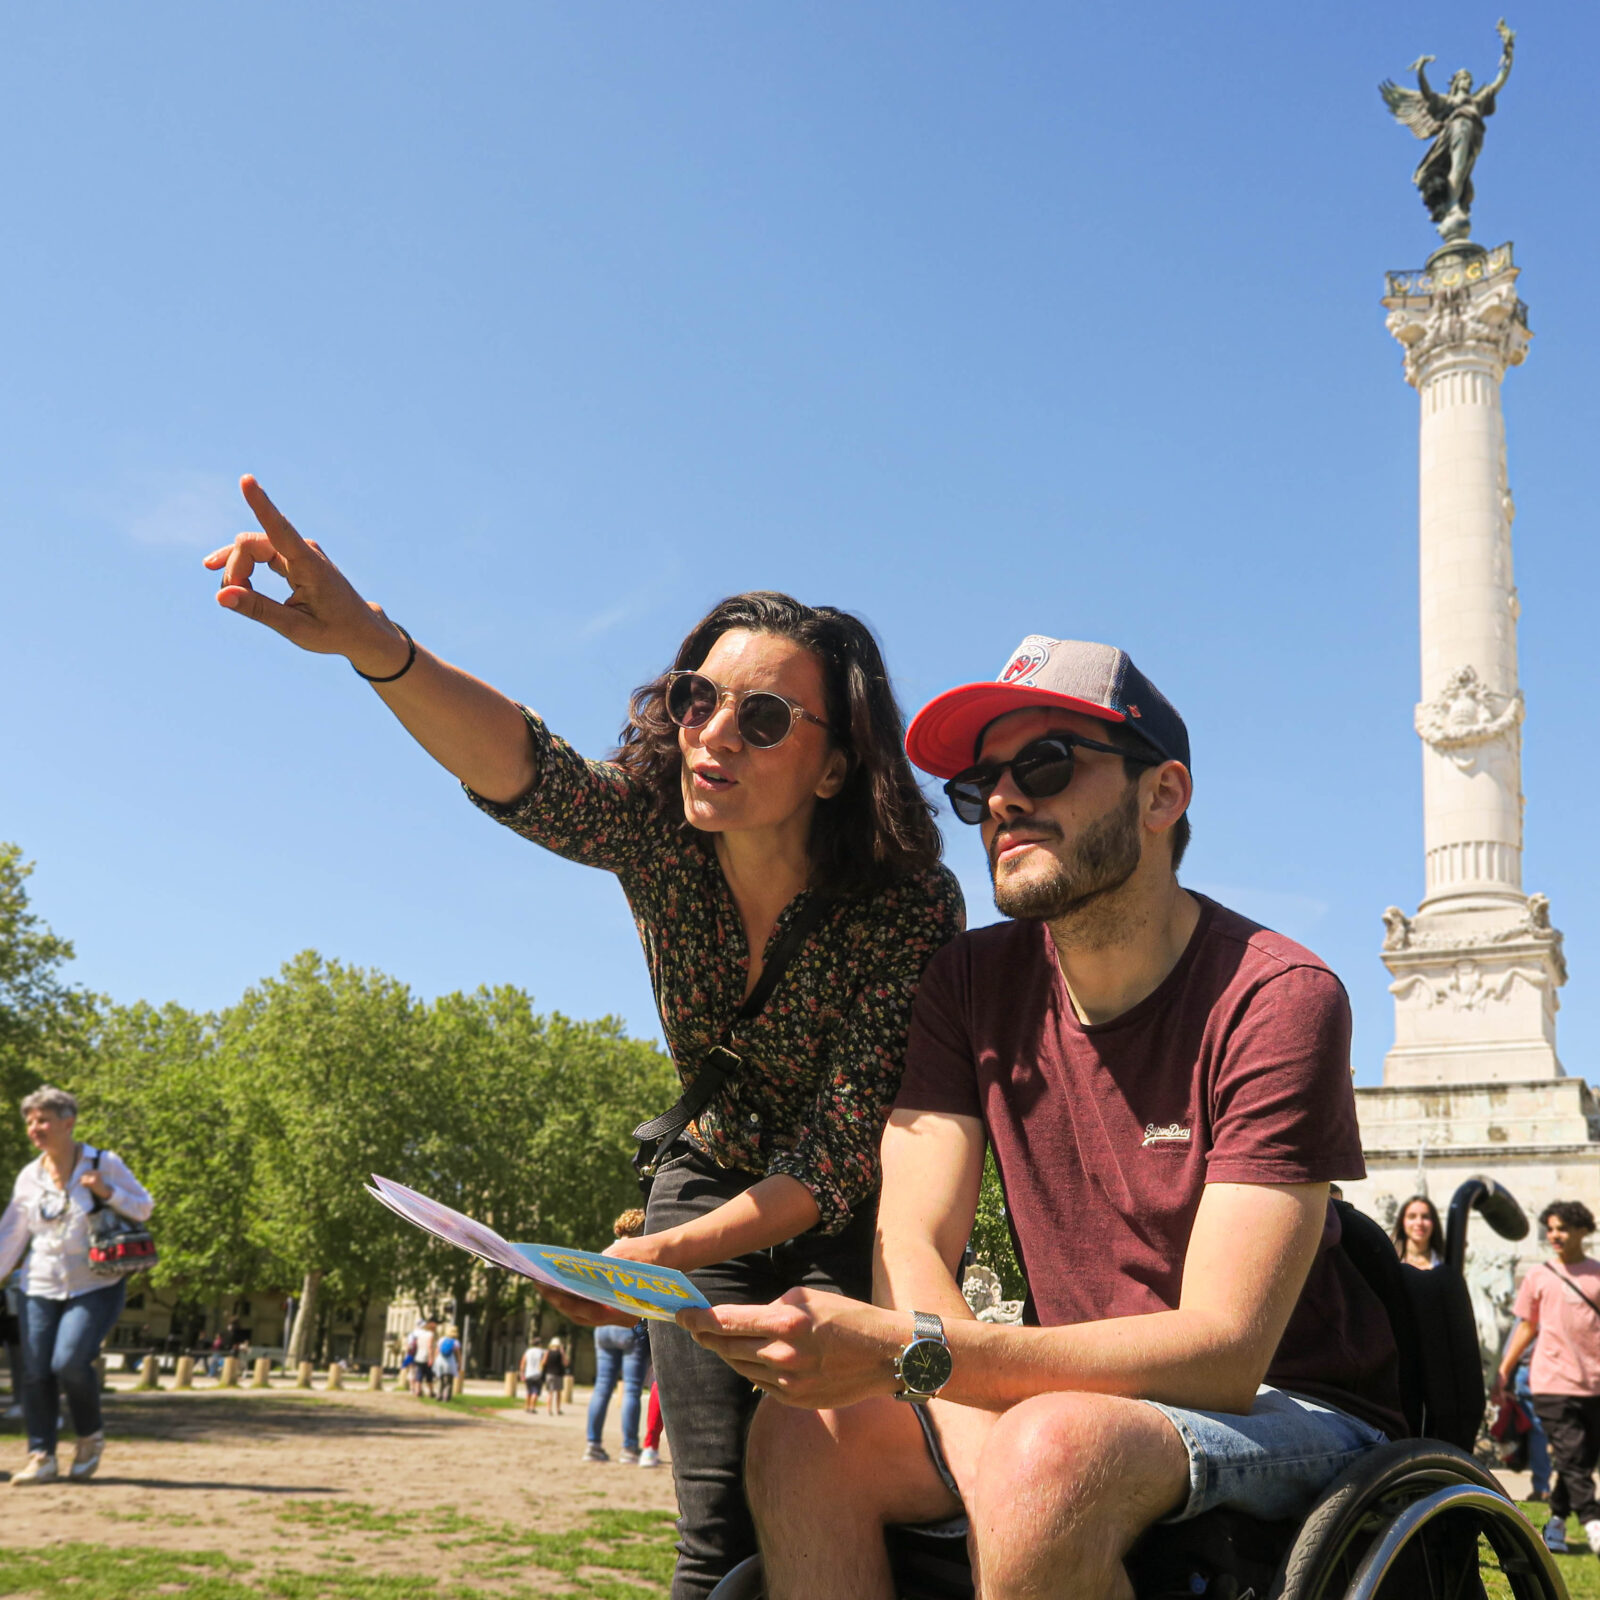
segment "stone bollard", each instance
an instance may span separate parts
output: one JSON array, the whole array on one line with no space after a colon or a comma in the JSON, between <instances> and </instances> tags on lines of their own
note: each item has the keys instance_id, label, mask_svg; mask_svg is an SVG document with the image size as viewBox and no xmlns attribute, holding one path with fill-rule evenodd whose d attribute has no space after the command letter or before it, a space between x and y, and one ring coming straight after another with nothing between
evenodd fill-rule
<instances>
[{"instance_id":1,"label":"stone bollard","mask_svg":"<svg viewBox=\"0 0 1600 1600\"><path fill-rule=\"evenodd\" d=\"M107 1377L108 1368L107 1357L101 1356L95 1362L95 1370L98 1389L102 1392L107 1391L109 1387Z\"/></svg>"},{"instance_id":2,"label":"stone bollard","mask_svg":"<svg viewBox=\"0 0 1600 1600\"><path fill-rule=\"evenodd\" d=\"M269 1387L270 1379L271 1361L269 1357L262 1356L257 1358L254 1364L254 1371L253 1386L258 1389L265 1389Z\"/></svg>"},{"instance_id":3,"label":"stone bollard","mask_svg":"<svg viewBox=\"0 0 1600 1600\"><path fill-rule=\"evenodd\" d=\"M142 1360L137 1388L141 1390L160 1390L157 1358L153 1355L146 1355Z\"/></svg>"},{"instance_id":4,"label":"stone bollard","mask_svg":"<svg viewBox=\"0 0 1600 1600\"><path fill-rule=\"evenodd\" d=\"M368 1382L368 1389L374 1392L381 1392L383 1388L383 1370L381 1366L376 1364L369 1369Z\"/></svg>"},{"instance_id":5,"label":"stone bollard","mask_svg":"<svg viewBox=\"0 0 1600 1600\"><path fill-rule=\"evenodd\" d=\"M573 1402L575 1382L575 1376L569 1372L565 1377L563 1387L563 1403L570 1406Z\"/></svg>"},{"instance_id":6,"label":"stone bollard","mask_svg":"<svg viewBox=\"0 0 1600 1600\"><path fill-rule=\"evenodd\" d=\"M504 1394L506 1398L514 1398L517 1392L518 1376L517 1371L509 1370L504 1373Z\"/></svg>"},{"instance_id":7,"label":"stone bollard","mask_svg":"<svg viewBox=\"0 0 1600 1600\"><path fill-rule=\"evenodd\" d=\"M218 1386L225 1388L234 1388L239 1386L240 1370L240 1360L234 1356L228 1356L224 1358Z\"/></svg>"},{"instance_id":8,"label":"stone bollard","mask_svg":"<svg viewBox=\"0 0 1600 1600\"><path fill-rule=\"evenodd\" d=\"M342 1363L336 1361L329 1364L327 1372L326 1388L330 1390L342 1390L343 1384L344 1369Z\"/></svg>"},{"instance_id":9,"label":"stone bollard","mask_svg":"<svg viewBox=\"0 0 1600 1600\"><path fill-rule=\"evenodd\" d=\"M296 1387L302 1389L311 1389L314 1369L311 1361L304 1360L299 1363L297 1372Z\"/></svg>"},{"instance_id":10,"label":"stone bollard","mask_svg":"<svg viewBox=\"0 0 1600 1600\"><path fill-rule=\"evenodd\" d=\"M175 1381L175 1388L181 1390L188 1390L193 1388L194 1361L192 1357L185 1355L179 1357L176 1364Z\"/></svg>"}]
</instances>

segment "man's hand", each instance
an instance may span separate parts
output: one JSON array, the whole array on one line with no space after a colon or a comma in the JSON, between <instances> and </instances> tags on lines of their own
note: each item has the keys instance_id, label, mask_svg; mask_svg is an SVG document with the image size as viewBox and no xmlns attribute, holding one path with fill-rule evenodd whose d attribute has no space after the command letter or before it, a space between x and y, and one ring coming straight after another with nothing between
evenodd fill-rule
<instances>
[{"instance_id":1,"label":"man's hand","mask_svg":"<svg viewBox=\"0 0 1600 1600\"><path fill-rule=\"evenodd\" d=\"M838 1409L873 1396L894 1393L894 1359L912 1337L911 1313L890 1311L828 1292L799 1288L766 1306L728 1305L680 1312L676 1320L703 1346L722 1357L736 1371L783 1404L810 1409Z\"/></svg>"},{"instance_id":2,"label":"man's hand","mask_svg":"<svg viewBox=\"0 0 1600 1600\"><path fill-rule=\"evenodd\" d=\"M218 603L269 627L308 652L344 655L360 670L379 677L399 670L406 662L409 646L376 604L365 601L314 541L303 539L251 475L241 478L241 490L263 531L238 534L231 545L220 548L203 559L207 569L224 573ZM291 584L290 598L282 604L254 591L250 580L257 566L265 566Z\"/></svg>"}]
</instances>

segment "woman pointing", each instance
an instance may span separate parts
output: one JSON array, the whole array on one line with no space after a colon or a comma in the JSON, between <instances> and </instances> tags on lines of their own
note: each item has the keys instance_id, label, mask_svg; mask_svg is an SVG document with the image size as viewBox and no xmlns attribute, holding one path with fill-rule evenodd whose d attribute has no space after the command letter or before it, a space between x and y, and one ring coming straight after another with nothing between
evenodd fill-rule
<instances>
[{"instance_id":1,"label":"woman pointing","mask_svg":"<svg viewBox=\"0 0 1600 1600\"><path fill-rule=\"evenodd\" d=\"M526 708L432 654L358 592L312 541L302 538L249 476L241 487L262 528L205 558L223 576L219 602L313 652L343 655L430 754L461 780L478 807L536 844L618 876L638 927L667 1041L686 1092L676 1108L655 1120L645 1151L652 1174L645 1236L613 1246L618 1254L687 1271L712 1303L764 1303L801 1284L869 1298L879 1135L899 1083L913 991L929 958L961 928L963 907L928 807L903 754L901 718L873 635L850 614L765 592L725 599L687 633L668 670L633 693L619 751L608 762L587 761ZM673 1600L705 1595L755 1544L741 1485L742 1442L755 1397L749 1385L673 1325L656 1323L650 1331L679 1498L680 1536ZM291 585L282 604L254 591L251 575L263 564ZM575 1318L612 1320L589 1302L563 1302Z\"/></svg>"}]
</instances>

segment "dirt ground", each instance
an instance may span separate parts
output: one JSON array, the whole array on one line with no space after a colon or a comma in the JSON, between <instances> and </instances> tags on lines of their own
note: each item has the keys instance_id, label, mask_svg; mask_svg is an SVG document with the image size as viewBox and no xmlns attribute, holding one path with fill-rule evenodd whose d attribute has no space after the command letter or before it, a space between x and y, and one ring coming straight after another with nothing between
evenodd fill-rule
<instances>
[{"instance_id":1,"label":"dirt ground","mask_svg":"<svg viewBox=\"0 0 1600 1600\"><path fill-rule=\"evenodd\" d=\"M619 1396L611 1405L605 1441L612 1463L583 1463L585 1390L561 1417L525 1416L520 1409L451 1414L403 1393L240 1391L107 1395L107 1447L100 1473L89 1483L0 1488L0 1537L9 1548L48 1545L67 1539L178 1550L217 1550L264 1565L302 1568L355 1559L366 1572L414 1570L416 1543L360 1528L363 1505L379 1513L426 1512L429 1526L441 1526L440 1512L554 1534L578 1525L595 1507L672 1511L674 1499L670 1469L646 1470L617 1464ZM7 1476L25 1460L22 1436L14 1431L0 1437L0 1466ZM62 1468L70 1462L71 1440L63 1439ZM441 1540L440 1573L452 1564Z\"/></svg>"}]
</instances>

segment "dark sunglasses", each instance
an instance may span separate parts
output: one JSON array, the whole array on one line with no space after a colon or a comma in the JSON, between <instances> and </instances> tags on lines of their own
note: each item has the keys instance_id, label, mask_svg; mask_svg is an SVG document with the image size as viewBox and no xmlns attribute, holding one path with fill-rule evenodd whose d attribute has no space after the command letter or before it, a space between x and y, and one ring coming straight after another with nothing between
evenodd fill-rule
<instances>
[{"instance_id":1,"label":"dark sunglasses","mask_svg":"<svg viewBox=\"0 0 1600 1600\"><path fill-rule=\"evenodd\" d=\"M827 730L829 725L798 704L772 691L738 691L718 684L698 671L675 671L668 674L665 701L666 712L674 724L687 730L702 727L711 720L725 700L733 701L737 729L742 740L753 748L770 749L783 743L802 719Z\"/></svg>"},{"instance_id":2,"label":"dark sunglasses","mask_svg":"<svg viewBox=\"0 0 1600 1600\"><path fill-rule=\"evenodd\" d=\"M987 813L989 799L1004 773L1009 769L1017 789L1028 798L1038 799L1053 796L1068 788L1074 774L1074 749L1079 747L1124 756L1143 765L1159 765L1165 758L1158 755L1145 755L1071 734L1046 735L1023 746L1010 761L980 764L959 773L943 786L957 817L966 824L979 824Z\"/></svg>"}]
</instances>

